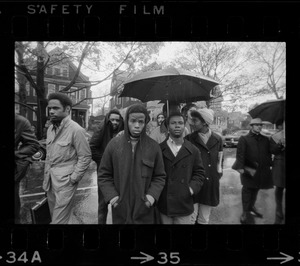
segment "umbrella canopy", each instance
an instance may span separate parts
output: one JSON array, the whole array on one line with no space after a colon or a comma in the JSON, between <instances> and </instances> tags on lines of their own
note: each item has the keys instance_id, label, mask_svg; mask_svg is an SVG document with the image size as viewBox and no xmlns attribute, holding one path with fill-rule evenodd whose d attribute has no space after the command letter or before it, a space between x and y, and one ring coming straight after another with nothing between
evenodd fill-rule
<instances>
[{"instance_id":1,"label":"umbrella canopy","mask_svg":"<svg viewBox=\"0 0 300 266\"><path fill-rule=\"evenodd\" d=\"M248 112L251 116L253 118L260 118L265 121L268 121L274 124L281 120L285 120L285 105L286 101L285 99L282 99L278 100L274 100L265 102L257 106Z\"/></svg>"},{"instance_id":2,"label":"umbrella canopy","mask_svg":"<svg viewBox=\"0 0 300 266\"><path fill-rule=\"evenodd\" d=\"M166 69L144 72L136 75L124 83L124 88L119 97L131 97L136 98L144 102L155 100L164 100L170 102L176 102L181 103L189 101L194 101L207 100L211 99L211 91L215 86L219 84L217 81L197 73L175 68Z\"/></svg>"}]
</instances>

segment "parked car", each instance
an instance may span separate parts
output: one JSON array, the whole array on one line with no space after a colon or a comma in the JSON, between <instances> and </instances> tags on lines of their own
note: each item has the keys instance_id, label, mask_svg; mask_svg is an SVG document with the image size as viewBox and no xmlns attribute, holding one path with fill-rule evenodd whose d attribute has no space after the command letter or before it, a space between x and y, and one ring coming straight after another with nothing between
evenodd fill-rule
<instances>
[{"instance_id":1,"label":"parked car","mask_svg":"<svg viewBox=\"0 0 300 266\"><path fill-rule=\"evenodd\" d=\"M270 138L270 137L278 131L277 129L265 129L263 128L261 132L261 134Z\"/></svg>"},{"instance_id":2,"label":"parked car","mask_svg":"<svg viewBox=\"0 0 300 266\"><path fill-rule=\"evenodd\" d=\"M233 133L228 135L225 135L224 137L224 141L223 146L226 147L236 147L239 139L241 136L246 135L249 133L249 130L238 130Z\"/></svg>"}]
</instances>

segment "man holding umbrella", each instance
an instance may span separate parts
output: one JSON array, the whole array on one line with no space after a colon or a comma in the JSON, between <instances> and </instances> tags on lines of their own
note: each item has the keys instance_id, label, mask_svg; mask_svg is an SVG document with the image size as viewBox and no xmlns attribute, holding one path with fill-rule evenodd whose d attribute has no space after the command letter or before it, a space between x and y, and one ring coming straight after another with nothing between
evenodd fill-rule
<instances>
[{"instance_id":1,"label":"man holding umbrella","mask_svg":"<svg viewBox=\"0 0 300 266\"><path fill-rule=\"evenodd\" d=\"M262 129L263 121L259 118L253 118L250 123L251 128L249 132L246 136L241 136L238 142L237 149L236 160L232 167L232 168L240 173L242 186L242 202L243 212L239 221L243 224L250 224L255 222L251 215L261 218L264 216L256 210L255 205L256 200L259 189L269 189L273 187L271 172L272 159L270 149L270 143L268 138L260 134Z\"/></svg>"}]
</instances>

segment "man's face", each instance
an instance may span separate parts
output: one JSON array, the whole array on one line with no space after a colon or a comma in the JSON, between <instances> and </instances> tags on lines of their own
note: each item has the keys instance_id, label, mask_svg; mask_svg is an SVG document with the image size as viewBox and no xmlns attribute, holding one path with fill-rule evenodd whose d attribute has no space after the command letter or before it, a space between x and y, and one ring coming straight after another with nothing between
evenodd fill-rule
<instances>
[{"instance_id":1,"label":"man's face","mask_svg":"<svg viewBox=\"0 0 300 266\"><path fill-rule=\"evenodd\" d=\"M168 127L170 135L173 138L179 138L183 136L184 128L185 128L184 121L183 117L179 116L173 116L172 118L171 116Z\"/></svg>"},{"instance_id":2,"label":"man's face","mask_svg":"<svg viewBox=\"0 0 300 266\"><path fill-rule=\"evenodd\" d=\"M145 126L145 114L141 113L131 113L130 115L129 113L128 125L130 133L133 137L138 137L141 133L143 129Z\"/></svg>"},{"instance_id":3,"label":"man's face","mask_svg":"<svg viewBox=\"0 0 300 266\"><path fill-rule=\"evenodd\" d=\"M192 117L192 122L195 129L195 131L200 131L205 127L205 123L204 123L197 117Z\"/></svg>"},{"instance_id":4,"label":"man's face","mask_svg":"<svg viewBox=\"0 0 300 266\"><path fill-rule=\"evenodd\" d=\"M65 109L58 99L53 99L48 102L48 108L50 119L51 122L56 123L54 122L59 122L68 115L70 110L70 106L66 106L66 108Z\"/></svg>"},{"instance_id":5,"label":"man's face","mask_svg":"<svg viewBox=\"0 0 300 266\"><path fill-rule=\"evenodd\" d=\"M262 128L262 124L252 124L251 126L252 128L252 132L256 134L259 134L261 132Z\"/></svg>"},{"instance_id":6,"label":"man's face","mask_svg":"<svg viewBox=\"0 0 300 266\"><path fill-rule=\"evenodd\" d=\"M157 120L158 125L162 125L161 124L164 120L165 119L164 115L159 115L157 119Z\"/></svg>"},{"instance_id":7,"label":"man's face","mask_svg":"<svg viewBox=\"0 0 300 266\"><path fill-rule=\"evenodd\" d=\"M117 129L120 123L120 116L117 114L110 114L109 118L109 122L110 121L112 125L114 130Z\"/></svg>"}]
</instances>

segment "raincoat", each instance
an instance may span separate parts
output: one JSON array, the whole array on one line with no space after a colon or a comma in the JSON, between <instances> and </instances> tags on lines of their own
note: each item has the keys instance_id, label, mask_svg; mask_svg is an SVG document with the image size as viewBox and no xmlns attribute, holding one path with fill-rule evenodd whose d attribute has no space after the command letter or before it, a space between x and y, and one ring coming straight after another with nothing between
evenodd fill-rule
<instances>
[{"instance_id":1,"label":"raincoat","mask_svg":"<svg viewBox=\"0 0 300 266\"><path fill-rule=\"evenodd\" d=\"M72 200L77 188L78 183L82 178L88 168L91 161L91 153L89 145L85 136L85 130L68 116L63 119L56 135L53 129L53 125L50 125L47 132L47 156L45 162L45 169L44 174L43 189L48 192L48 200L50 211L52 218L52 223L69 223L69 219L72 211Z\"/></svg>"}]
</instances>

